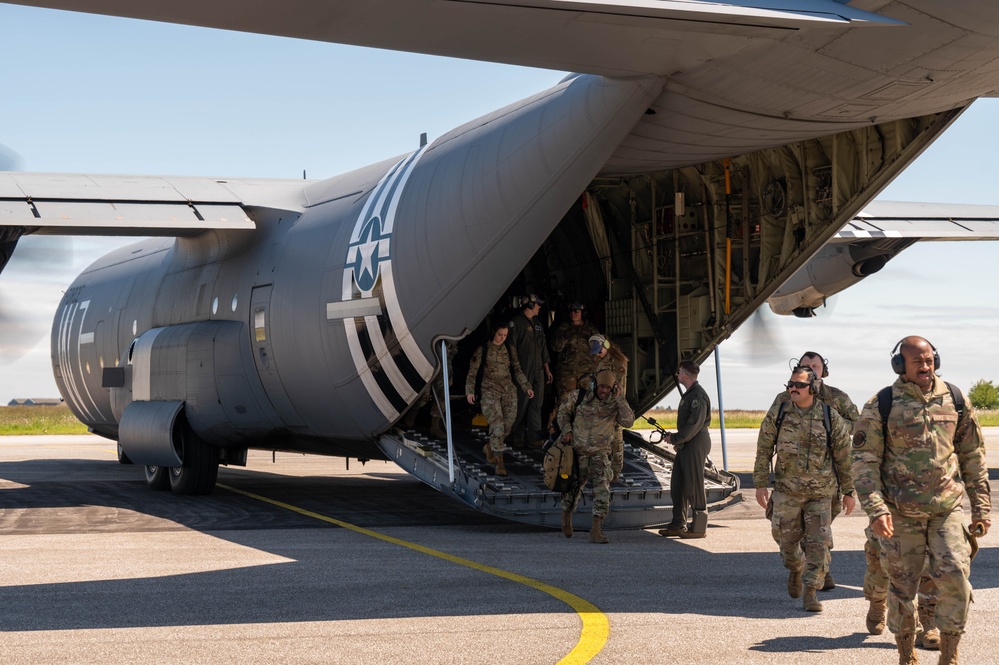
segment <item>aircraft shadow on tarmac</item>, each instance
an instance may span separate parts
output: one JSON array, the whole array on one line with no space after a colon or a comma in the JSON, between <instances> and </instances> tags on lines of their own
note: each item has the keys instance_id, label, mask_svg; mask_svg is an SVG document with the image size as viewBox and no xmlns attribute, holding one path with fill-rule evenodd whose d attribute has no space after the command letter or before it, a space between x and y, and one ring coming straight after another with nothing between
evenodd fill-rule
<instances>
[{"instance_id":1,"label":"aircraft shadow on tarmac","mask_svg":"<svg viewBox=\"0 0 999 665\"><path fill-rule=\"evenodd\" d=\"M573 612L566 604L535 589L477 570L366 536L219 488L209 497L185 497L149 490L137 476L141 469L110 462L84 460L5 463L0 477L26 486L1 490L0 532L10 535L38 533L128 533L177 531L186 528L241 546L287 558L288 562L177 575L0 587L0 606L6 608L2 631L16 631L377 619ZM258 471L223 470L222 483L367 528L420 527L419 531L400 536L451 554L547 582L589 600L608 613L640 612L796 620L808 617L784 591L786 576L776 551L715 554L683 541L662 539L651 531L612 532L613 545L598 548L586 542L585 532L568 541L556 531L498 520L462 506L407 476L392 476L393 481L369 477L287 476ZM840 587L821 596L824 601L860 597L864 563L861 551L836 551L832 564ZM834 638L771 639L754 649L781 652L856 646L857 634ZM999 586L999 549L986 547L975 561L972 582L978 589ZM62 508L39 519L21 509ZM710 525L719 535L729 527L722 521Z\"/></svg>"}]
</instances>

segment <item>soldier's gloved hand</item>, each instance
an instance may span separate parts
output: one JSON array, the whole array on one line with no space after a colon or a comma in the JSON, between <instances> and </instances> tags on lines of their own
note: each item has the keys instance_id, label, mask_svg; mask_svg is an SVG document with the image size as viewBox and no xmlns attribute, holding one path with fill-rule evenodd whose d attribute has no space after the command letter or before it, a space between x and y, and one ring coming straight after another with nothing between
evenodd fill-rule
<instances>
[{"instance_id":1,"label":"soldier's gloved hand","mask_svg":"<svg viewBox=\"0 0 999 665\"><path fill-rule=\"evenodd\" d=\"M990 528L991 522L990 520L976 520L972 522L970 529L971 533L978 537L984 537L988 532Z\"/></svg>"}]
</instances>

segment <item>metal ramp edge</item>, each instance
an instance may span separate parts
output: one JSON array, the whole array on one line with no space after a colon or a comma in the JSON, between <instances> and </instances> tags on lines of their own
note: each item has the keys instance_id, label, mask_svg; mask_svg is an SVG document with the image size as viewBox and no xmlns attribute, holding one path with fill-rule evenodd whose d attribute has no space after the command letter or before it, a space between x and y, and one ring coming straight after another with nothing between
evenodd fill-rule
<instances>
[{"instance_id":1,"label":"metal ramp edge","mask_svg":"<svg viewBox=\"0 0 999 665\"><path fill-rule=\"evenodd\" d=\"M379 437L378 444L383 453L404 470L431 487L475 509L500 518L544 527L561 528L561 496L545 487L542 480L541 452L536 450L509 449L506 453L508 476L495 476L492 465L487 464L482 449L487 440L487 430L473 427L453 433L454 466L453 483L449 470L447 442L435 439L415 430L393 429ZM647 442L640 435L625 430L625 463L621 481L611 485L611 511L604 524L605 529L642 529L666 524L672 518L672 502L668 490L674 455L662 447ZM705 480L709 508L726 500L739 487L737 478L706 465ZM587 530L591 523L592 490L588 486L573 517L574 529Z\"/></svg>"}]
</instances>

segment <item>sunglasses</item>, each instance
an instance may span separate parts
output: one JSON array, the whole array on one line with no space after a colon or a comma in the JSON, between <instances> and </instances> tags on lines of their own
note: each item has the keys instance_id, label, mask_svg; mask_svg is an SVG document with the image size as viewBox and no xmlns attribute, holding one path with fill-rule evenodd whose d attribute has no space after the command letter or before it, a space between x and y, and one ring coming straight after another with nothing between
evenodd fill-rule
<instances>
[{"instance_id":1,"label":"sunglasses","mask_svg":"<svg viewBox=\"0 0 999 665\"><path fill-rule=\"evenodd\" d=\"M786 388L790 389L792 387L801 389L802 388L806 388L810 386L810 382L794 381L790 381L786 384Z\"/></svg>"}]
</instances>

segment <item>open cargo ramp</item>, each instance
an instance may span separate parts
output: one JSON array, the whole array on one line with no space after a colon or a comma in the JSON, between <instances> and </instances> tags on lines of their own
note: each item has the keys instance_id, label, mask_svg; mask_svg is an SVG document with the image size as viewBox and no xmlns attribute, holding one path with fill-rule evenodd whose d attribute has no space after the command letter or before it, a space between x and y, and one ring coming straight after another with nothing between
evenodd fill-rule
<instances>
[{"instance_id":1,"label":"open cargo ramp","mask_svg":"<svg viewBox=\"0 0 999 665\"><path fill-rule=\"evenodd\" d=\"M454 481L450 480L448 442L431 438L419 431L395 429L379 437L379 446L386 455L406 471L432 487L476 509L501 518L535 525L561 528L561 495L548 489L542 479L542 451L533 449L508 449L506 453L507 476L495 476L494 467L486 462L483 447L488 439L486 427L456 429L453 434ZM639 434L626 430L624 434L625 446L624 467L619 482L611 484L611 510L603 525L608 529L637 529L664 525L672 519L672 506L669 487L674 455L663 447L646 442ZM737 476L717 470L709 459L705 471L705 482L709 507L727 500L740 486ZM574 528L589 529L591 521L592 487L587 486L574 517Z\"/></svg>"}]
</instances>

